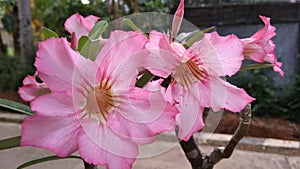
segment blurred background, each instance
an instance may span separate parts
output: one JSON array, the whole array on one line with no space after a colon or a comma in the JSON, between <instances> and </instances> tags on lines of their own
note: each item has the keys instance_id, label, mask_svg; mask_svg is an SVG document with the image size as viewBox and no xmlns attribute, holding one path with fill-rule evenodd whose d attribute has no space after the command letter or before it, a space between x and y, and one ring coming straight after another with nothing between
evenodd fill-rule
<instances>
[{"instance_id":1,"label":"blurred background","mask_svg":"<svg viewBox=\"0 0 300 169\"><path fill-rule=\"evenodd\" d=\"M222 35L235 34L242 38L249 37L264 26L259 19L259 15L271 17L271 22L277 29L277 36L273 39L277 45L276 52L278 60L283 62L283 69L285 72L285 78L281 77L271 69L257 70L253 70L245 72L240 72L237 76L227 79L231 82L238 86L243 88L252 96L257 99L253 104L253 115L259 119L256 123L265 127L271 126L271 128L281 127L282 130L274 130L274 133L283 132L281 133L291 136L287 139L300 139L300 133L299 129L300 119L300 92L299 47L300 1L296 0L185 0L185 19L202 29L212 26ZM16 93L18 89L22 84L22 81L26 74L33 74L35 70L33 64L37 43L44 38L40 30L44 26L55 31L58 35L70 38L68 33L64 29L64 23L67 18L77 12L84 16L95 15L100 17L105 20L111 21L123 16L138 12L158 12L174 14L179 0L0 0L0 97L22 102ZM224 117L230 123L219 124L222 126L217 131L227 133L231 128L230 119L233 118L234 123L238 123L237 117L232 117L226 114ZM268 132L267 129L261 131L265 136ZM255 128L254 134L261 128ZM267 122L270 118L275 120ZM232 131L236 128L233 126Z\"/></svg>"}]
</instances>

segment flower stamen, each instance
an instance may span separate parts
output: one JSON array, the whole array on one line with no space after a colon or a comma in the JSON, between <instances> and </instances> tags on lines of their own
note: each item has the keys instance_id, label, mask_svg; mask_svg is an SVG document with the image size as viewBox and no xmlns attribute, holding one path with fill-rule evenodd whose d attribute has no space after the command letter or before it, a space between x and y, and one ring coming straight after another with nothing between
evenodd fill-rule
<instances>
[{"instance_id":1,"label":"flower stamen","mask_svg":"<svg viewBox=\"0 0 300 169\"><path fill-rule=\"evenodd\" d=\"M85 112L86 114L84 116L88 115L88 117L96 118L97 119L104 123L107 121L107 118L109 114L114 107L116 107L116 102L111 89L111 83L107 80L102 80L99 86L96 87L92 89L87 96L87 102L85 108Z\"/></svg>"},{"instance_id":2,"label":"flower stamen","mask_svg":"<svg viewBox=\"0 0 300 169\"><path fill-rule=\"evenodd\" d=\"M193 84L198 81L202 81L206 79L207 77L207 73L205 69L199 66L198 65L197 63L191 60L186 61L188 62L182 63L177 67L177 68L173 76L173 77L175 81L186 89L187 89Z\"/></svg>"}]
</instances>

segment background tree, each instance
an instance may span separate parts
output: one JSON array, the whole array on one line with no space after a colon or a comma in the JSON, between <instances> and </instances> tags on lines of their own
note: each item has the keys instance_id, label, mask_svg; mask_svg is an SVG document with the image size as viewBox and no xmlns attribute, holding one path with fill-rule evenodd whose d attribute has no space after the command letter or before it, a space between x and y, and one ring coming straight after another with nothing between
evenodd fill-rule
<instances>
[{"instance_id":1,"label":"background tree","mask_svg":"<svg viewBox=\"0 0 300 169\"><path fill-rule=\"evenodd\" d=\"M20 62L22 67L29 64L33 61L33 37L31 25L31 20L30 1L28 0L19 0L17 1L18 11L19 38L20 54Z\"/></svg>"}]
</instances>

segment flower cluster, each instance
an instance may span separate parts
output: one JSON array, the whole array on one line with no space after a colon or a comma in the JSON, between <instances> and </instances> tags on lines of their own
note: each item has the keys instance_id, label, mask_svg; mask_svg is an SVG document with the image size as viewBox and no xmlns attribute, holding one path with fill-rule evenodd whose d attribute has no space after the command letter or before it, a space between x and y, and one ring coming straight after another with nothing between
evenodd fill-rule
<instances>
[{"instance_id":1,"label":"flower cluster","mask_svg":"<svg viewBox=\"0 0 300 169\"><path fill-rule=\"evenodd\" d=\"M25 100L30 102L31 109L35 112L34 116L26 118L22 124L21 146L33 146L48 149L61 157L65 157L77 151L88 164L105 165L109 168L130 168L138 155L138 145L144 145L154 142L156 135L165 131L173 131L175 126L179 126L178 138L186 141L196 132L204 128L203 114L204 108L211 108L214 112L224 108L237 113L254 100L244 90L225 81L223 77L235 75L240 70L243 59L250 59L259 63L266 62L273 64L274 71L279 72L282 76L281 63L277 61L274 51L275 46L271 39L275 34L275 28L270 25L270 18L261 17L265 24L264 28L248 39L240 39L234 35L222 36L215 32L205 33L203 37L189 47L176 41L184 13L184 0L181 1L175 15L170 36L154 30L147 34L140 31L124 31L118 30L111 32L110 37L104 40L99 36L101 48L95 60L83 57L79 51L79 40L83 35L87 37L99 18L94 16L83 17L78 14L72 15L65 23L65 28L72 36L71 44L66 38L51 38L39 43L35 63L37 71L34 76L28 76L23 80L23 85L19 90L20 96ZM144 88L137 87L137 83L143 76L144 71L150 73L157 78L148 82ZM161 85L168 77L172 81L167 85ZM36 76L42 79L42 83L37 83Z\"/></svg>"}]
</instances>

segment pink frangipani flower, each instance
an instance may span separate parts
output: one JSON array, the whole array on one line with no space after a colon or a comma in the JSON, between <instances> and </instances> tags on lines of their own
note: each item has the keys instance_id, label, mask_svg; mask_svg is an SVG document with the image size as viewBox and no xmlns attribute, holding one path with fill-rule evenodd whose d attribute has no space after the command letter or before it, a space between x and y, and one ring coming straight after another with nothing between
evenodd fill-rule
<instances>
[{"instance_id":1,"label":"pink frangipani flower","mask_svg":"<svg viewBox=\"0 0 300 169\"><path fill-rule=\"evenodd\" d=\"M165 78L171 74L173 80L167 89L165 95L166 100L176 105L181 113L177 117L177 123L180 127L178 135L180 139L187 141L193 133L203 128L204 124L202 119L202 115L204 108L212 108L215 112L223 108L227 109L234 112L240 112L246 105L254 100L242 89L236 87L221 79L224 76L232 76L240 69L243 58L243 44L236 36L232 35L222 37L215 33L207 33L202 40L195 43L187 50L180 44L176 42L169 43L167 35L154 31L150 32L150 42L146 44L146 48L151 52L146 62L146 68L154 74Z\"/></svg>"},{"instance_id":2,"label":"pink frangipani flower","mask_svg":"<svg viewBox=\"0 0 300 169\"><path fill-rule=\"evenodd\" d=\"M278 62L275 53L275 46L276 46L271 39L271 38L275 36L276 34L275 32L276 28L270 24L270 18L262 16L260 16L260 19L264 22L265 26L264 27L249 38L241 39L244 44L244 51L243 53L246 59L249 59L259 63L268 62L272 64L273 64L273 69L274 71L279 73L283 77L285 73L281 70L282 64L281 62Z\"/></svg>"},{"instance_id":3,"label":"pink frangipani flower","mask_svg":"<svg viewBox=\"0 0 300 169\"><path fill-rule=\"evenodd\" d=\"M73 49L77 49L78 46L78 42L81 36L87 36L92 29L96 23L100 18L92 15L90 15L86 17L81 16L79 13L75 13L77 14L74 14L67 19L64 24L65 28L72 36L72 47Z\"/></svg>"},{"instance_id":4,"label":"pink frangipani flower","mask_svg":"<svg viewBox=\"0 0 300 169\"><path fill-rule=\"evenodd\" d=\"M165 102L163 96L158 92L152 92L134 87L138 73L138 69L144 65L144 60L143 56L147 55L148 51L144 50L144 46L148 39L142 34L138 32L133 32L113 31L107 43L100 52L95 62L85 58L71 48L66 39L62 38L58 39L52 38L40 43L35 63L39 76L48 86L51 92L38 97L31 102L31 108L36 113L34 116L26 118L22 124L22 129L21 146L34 146L48 149L61 157L65 157L78 150L82 158L89 163L99 165L106 165L109 169L131 168L134 161L138 154L138 145L150 143L154 141L154 136L159 133L165 131L174 130L175 124L175 116L178 112L176 108Z\"/></svg>"}]
</instances>

